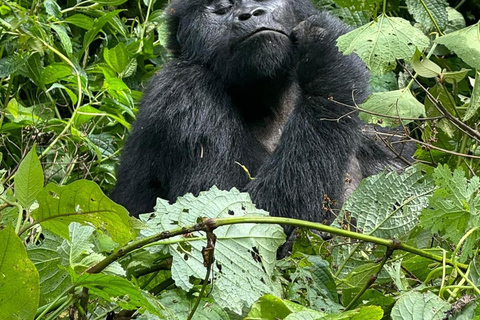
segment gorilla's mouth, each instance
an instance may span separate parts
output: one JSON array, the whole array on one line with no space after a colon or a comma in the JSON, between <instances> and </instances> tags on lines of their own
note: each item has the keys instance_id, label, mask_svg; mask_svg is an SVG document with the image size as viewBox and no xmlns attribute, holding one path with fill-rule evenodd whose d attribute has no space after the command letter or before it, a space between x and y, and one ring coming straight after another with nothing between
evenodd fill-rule
<instances>
[{"instance_id":1,"label":"gorilla's mouth","mask_svg":"<svg viewBox=\"0 0 480 320\"><path fill-rule=\"evenodd\" d=\"M264 27L263 27L256 30L244 38L241 42L252 38L260 35L275 34L285 36L289 39L289 35L284 31L279 29L275 29Z\"/></svg>"}]
</instances>

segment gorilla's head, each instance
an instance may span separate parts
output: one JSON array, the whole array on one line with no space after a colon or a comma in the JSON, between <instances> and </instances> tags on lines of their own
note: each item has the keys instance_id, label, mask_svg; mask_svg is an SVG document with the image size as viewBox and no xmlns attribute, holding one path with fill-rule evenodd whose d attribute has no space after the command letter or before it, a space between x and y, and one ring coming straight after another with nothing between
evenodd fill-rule
<instances>
[{"instance_id":1,"label":"gorilla's head","mask_svg":"<svg viewBox=\"0 0 480 320\"><path fill-rule=\"evenodd\" d=\"M169 46L173 53L185 60L203 64L211 68L227 83L243 83L258 79L275 78L278 74L288 72L292 63L292 43L290 37L290 33L295 26L315 11L308 0L175 0L168 9L170 17L170 31ZM294 2L301 2L298 8L303 8L301 12L295 9Z\"/></svg>"}]
</instances>

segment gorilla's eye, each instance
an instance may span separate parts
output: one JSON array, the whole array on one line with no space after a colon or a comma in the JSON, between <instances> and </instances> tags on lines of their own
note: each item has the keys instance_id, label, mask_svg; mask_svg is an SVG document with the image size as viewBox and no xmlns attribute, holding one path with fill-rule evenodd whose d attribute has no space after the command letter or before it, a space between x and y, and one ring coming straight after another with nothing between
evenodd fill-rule
<instances>
[{"instance_id":1,"label":"gorilla's eye","mask_svg":"<svg viewBox=\"0 0 480 320\"><path fill-rule=\"evenodd\" d=\"M215 10L214 13L219 15L223 15L229 12L232 7L232 5L228 5L230 6L221 7Z\"/></svg>"}]
</instances>

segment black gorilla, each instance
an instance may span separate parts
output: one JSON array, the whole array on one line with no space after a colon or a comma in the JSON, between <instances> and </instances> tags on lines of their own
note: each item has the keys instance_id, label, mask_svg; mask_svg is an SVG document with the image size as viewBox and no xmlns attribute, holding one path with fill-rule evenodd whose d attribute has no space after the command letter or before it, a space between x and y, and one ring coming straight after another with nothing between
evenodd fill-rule
<instances>
[{"instance_id":1,"label":"black gorilla","mask_svg":"<svg viewBox=\"0 0 480 320\"><path fill-rule=\"evenodd\" d=\"M346 185L355 185L362 177L372 174L390 162L384 152L361 133L362 124L350 109L331 100L351 105L362 102L366 98L368 74L365 66L356 56L343 56L336 48L336 39L348 30L338 19L316 10L308 0L177 0L169 8L169 46L175 58L152 79L130 136L126 143L118 172L118 182L111 196L136 216L140 213L152 211L157 196L172 201L189 191L195 194L214 185L222 189L236 188L249 192L258 207L268 210L272 215L324 222L331 218L323 205L325 197L342 203ZM250 180L245 171L238 163L244 165L255 179Z\"/></svg>"}]
</instances>

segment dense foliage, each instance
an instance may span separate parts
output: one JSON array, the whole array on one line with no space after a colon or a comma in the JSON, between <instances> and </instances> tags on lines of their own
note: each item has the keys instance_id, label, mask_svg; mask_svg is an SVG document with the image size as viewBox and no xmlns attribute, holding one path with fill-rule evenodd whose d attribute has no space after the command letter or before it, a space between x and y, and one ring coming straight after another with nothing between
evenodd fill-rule
<instances>
[{"instance_id":1,"label":"dense foliage","mask_svg":"<svg viewBox=\"0 0 480 320\"><path fill-rule=\"evenodd\" d=\"M371 71L372 94L364 103L350 107L369 123L400 128L398 133L374 132L389 147L404 141L416 142L415 165L402 173L383 173L366 179L345 204L332 226L270 217L251 203L248 194L214 188L197 196L186 195L173 204L159 199L154 213L141 216L140 220L130 218L127 211L106 197L115 182L114 170L124 137L136 115L143 88L153 73L169 58L165 48L164 1L102 0L20 0L0 2L0 233L0 319L125 319L135 315L139 319L330 319L480 319L480 178L480 133L478 129L480 115L480 4L472 0L315 0L316 4L338 16L356 29L338 39L338 48L346 54L359 54ZM276 250L286 240L281 227L273 223L286 223L329 233L333 237L326 242L315 233L301 228L291 256L276 262Z\"/></svg>"}]
</instances>

